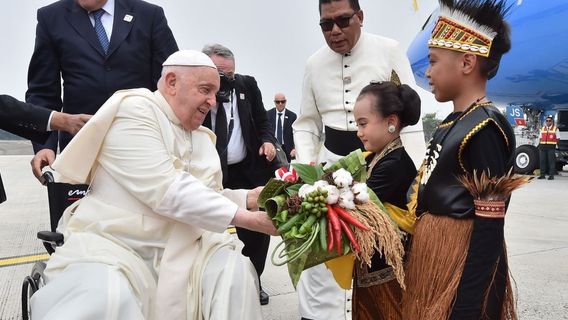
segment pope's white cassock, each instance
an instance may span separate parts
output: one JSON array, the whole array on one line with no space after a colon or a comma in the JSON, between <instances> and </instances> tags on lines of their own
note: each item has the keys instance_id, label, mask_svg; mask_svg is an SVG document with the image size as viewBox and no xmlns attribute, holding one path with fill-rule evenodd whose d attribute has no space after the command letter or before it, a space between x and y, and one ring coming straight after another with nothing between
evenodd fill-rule
<instances>
[{"instance_id":1,"label":"pope's white cassock","mask_svg":"<svg viewBox=\"0 0 568 320\"><path fill-rule=\"evenodd\" d=\"M109 99L71 142L53 166L67 182L90 183L90 192L66 211L58 229L65 234L65 244L50 257L45 272L46 285L31 298L33 319L261 319L255 271L249 260L244 258L235 247L235 240L226 231L239 206L246 208L246 190L221 190L221 166L215 147L215 135L203 126L193 131L185 131L160 91L152 92L145 89L133 89L118 92Z\"/></svg>"},{"instance_id":2,"label":"pope's white cassock","mask_svg":"<svg viewBox=\"0 0 568 320\"><path fill-rule=\"evenodd\" d=\"M396 41L388 38L362 32L360 38L350 52L342 55L333 51L326 45L313 54L308 60L305 68L300 115L293 125L295 143L298 161L302 163L319 162L333 163L341 157L328 149L325 145L345 147L350 143L346 141L325 141L325 136L330 134L326 131L352 132L351 138L358 139L353 135L358 129L353 113L356 100L361 90L372 82L389 81L394 70L401 82L415 88L415 81L406 55L400 50ZM323 264L303 271L298 287L301 316L312 319L345 319L345 291L340 289ZM403 145L417 167L422 163L426 150L421 120L415 125L404 128L401 133Z\"/></svg>"}]
</instances>

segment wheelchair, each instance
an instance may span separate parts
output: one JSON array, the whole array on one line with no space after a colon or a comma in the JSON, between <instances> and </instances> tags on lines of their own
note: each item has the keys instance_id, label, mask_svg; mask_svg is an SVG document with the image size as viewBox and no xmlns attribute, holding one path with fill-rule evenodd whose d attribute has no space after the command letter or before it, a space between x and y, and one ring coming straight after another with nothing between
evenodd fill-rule
<instances>
[{"instance_id":1,"label":"wheelchair","mask_svg":"<svg viewBox=\"0 0 568 320\"><path fill-rule=\"evenodd\" d=\"M43 183L47 187L50 218L50 227L51 231L41 231L37 233L37 238L41 240L46 250L50 255L55 251L57 247L63 245L64 241L63 234L56 232L57 225L65 210L69 206L86 195L89 186L85 184L71 184L56 182L51 171L47 171L42 175ZM30 275L25 277L22 286L21 296L22 316L24 320L29 320L31 315L30 304L30 299L35 292L45 285L43 278L43 272L46 267L46 263L42 261L35 263L33 267Z\"/></svg>"}]
</instances>

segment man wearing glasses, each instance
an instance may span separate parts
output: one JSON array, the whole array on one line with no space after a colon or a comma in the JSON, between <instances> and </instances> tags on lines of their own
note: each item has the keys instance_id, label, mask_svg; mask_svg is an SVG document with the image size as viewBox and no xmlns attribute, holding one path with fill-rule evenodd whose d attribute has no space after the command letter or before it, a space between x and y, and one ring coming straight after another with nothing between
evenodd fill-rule
<instances>
[{"instance_id":1,"label":"man wearing glasses","mask_svg":"<svg viewBox=\"0 0 568 320\"><path fill-rule=\"evenodd\" d=\"M294 158L296 153L292 131L292 125L298 116L295 113L287 109L286 106L287 101L285 95L282 93L277 93L274 98L275 107L267 111L268 120L273 127L274 135L283 149L289 162Z\"/></svg>"},{"instance_id":2,"label":"man wearing glasses","mask_svg":"<svg viewBox=\"0 0 568 320\"><path fill-rule=\"evenodd\" d=\"M548 172L549 175L548 180L553 180L554 178L556 166L556 158L555 151L558 139L558 130L554 123L553 116L549 114L546 118L545 123L541 130L541 133L539 146L540 168L540 175L538 179L545 179L545 174Z\"/></svg>"},{"instance_id":3,"label":"man wearing glasses","mask_svg":"<svg viewBox=\"0 0 568 320\"><path fill-rule=\"evenodd\" d=\"M398 47L398 43L394 40L361 31L364 15L357 0L319 0L320 26L327 45L321 48L308 59L305 70L300 114L293 126L297 160L302 163L333 162L354 150L363 147L356 134L357 130L353 112L357 96L363 87L374 81L389 81L395 72L401 82L414 87L415 83L407 57ZM337 285L329 271L322 264L303 272L297 289L300 301L300 314L305 319L345 319L346 292ZM405 128L401 134L404 146L417 166L423 159L425 147L421 121L416 125Z\"/></svg>"}]
</instances>

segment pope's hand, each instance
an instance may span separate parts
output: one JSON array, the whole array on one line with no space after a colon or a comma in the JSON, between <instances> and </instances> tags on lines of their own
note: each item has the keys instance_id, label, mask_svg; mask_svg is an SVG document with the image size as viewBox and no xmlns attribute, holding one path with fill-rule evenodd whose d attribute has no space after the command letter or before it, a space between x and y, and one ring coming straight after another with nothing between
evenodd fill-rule
<instances>
[{"instance_id":1,"label":"pope's hand","mask_svg":"<svg viewBox=\"0 0 568 320\"><path fill-rule=\"evenodd\" d=\"M269 161L271 161L275 158L276 154L276 149L274 145L272 143L268 142L264 142L262 146L260 147L259 151L259 155L266 155L266 159Z\"/></svg>"},{"instance_id":2,"label":"pope's hand","mask_svg":"<svg viewBox=\"0 0 568 320\"><path fill-rule=\"evenodd\" d=\"M278 232L269 216L265 212L257 211L249 211L239 208L232 221L231 222L232 225L250 230L259 232L275 236L277 236Z\"/></svg>"},{"instance_id":3,"label":"pope's hand","mask_svg":"<svg viewBox=\"0 0 568 320\"><path fill-rule=\"evenodd\" d=\"M264 187L258 187L256 188L248 191L247 196L247 209L252 210L258 210L258 198L260 194Z\"/></svg>"},{"instance_id":4,"label":"pope's hand","mask_svg":"<svg viewBox=\"0 0 568 320\"><path fill-rule=\"evenodd\" d=\"M274 236L278 236L279 234L272 221L270 217L264 212L256 211L258 212L250 212L256 216L256 220L258 228L256 231L257 231Z\"/></svg>"},{"instance_id":5,"label":"pope's hand","mask_svg":"<svg viewBox=\"0 0 568 320\"><path fill-rule=\"evenodd\" d=\"M55 152L50 149L42 149L33 157L30 163L34 175L39 181L43 183L42 174L42 169L46 166L51 166L55 159Z\"/></svg>"}]
</instances>

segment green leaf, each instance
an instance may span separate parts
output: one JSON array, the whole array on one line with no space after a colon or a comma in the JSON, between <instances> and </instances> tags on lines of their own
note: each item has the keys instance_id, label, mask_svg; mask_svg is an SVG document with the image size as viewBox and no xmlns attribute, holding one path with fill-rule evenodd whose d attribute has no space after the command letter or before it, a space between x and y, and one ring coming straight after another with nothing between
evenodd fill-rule
<instances>
[{"instance_id":1,"label":"green leaf","mask_svg":"<svg viewBox=\"0 0 568 320\"><path fill-rule=\"evenodd\" d=\"M283 194L279 195L271 198L265 201L265 210L269 217L273 218L284 209L285 204L287 197L287 196Z\"/></svg>"},{"instance_id":2,"label":"green leaf","mask_svg":"<svg viewBox=\"0 0 568 320\"><path fill-rule=\"evenodd\" d=\"M260 208L265 208L265 204L267 200L280 194L281 194L287 185L287 183L283 181L272 178L265 186L261 192L258 198L257 202Z\"/></svg>"},{"instance_id":3,"label":"green leaf","mask_svg":"<svg viewBox=\"0 0 568 320\"><path fill-rule=\"evenodd\" d=\"M291 196L298 193L300 188L301 188L302 184L295 184L291 186L286 188L286 193L289 195L287 196Z\"/></svg>"},{"instance_id":4,"label":"green leaf","mask_svg":"<svg viewBox=\"0 0 568 320\"><path fill-rule=\"evenodd\" d=\"M335 163L326 169L326 172L334 172L341 168L346 170L351 173L355 181L360 182L365 182L366 178L366 162L363 155L361 150L357 149L346 156L340 159Z\"/></svg>"},{"instance_id":5,"label":"green leaf","mask_svg":"<svg viewBox=\"0 0 568 320\"><path fill-rule=\"evenodd\" d=\"M297 163L291 164L295 170L304 183L308 184L312 184L321 179L324 172L320 165L314 166L303 164Z\"/></svg>"}]
</instances>

